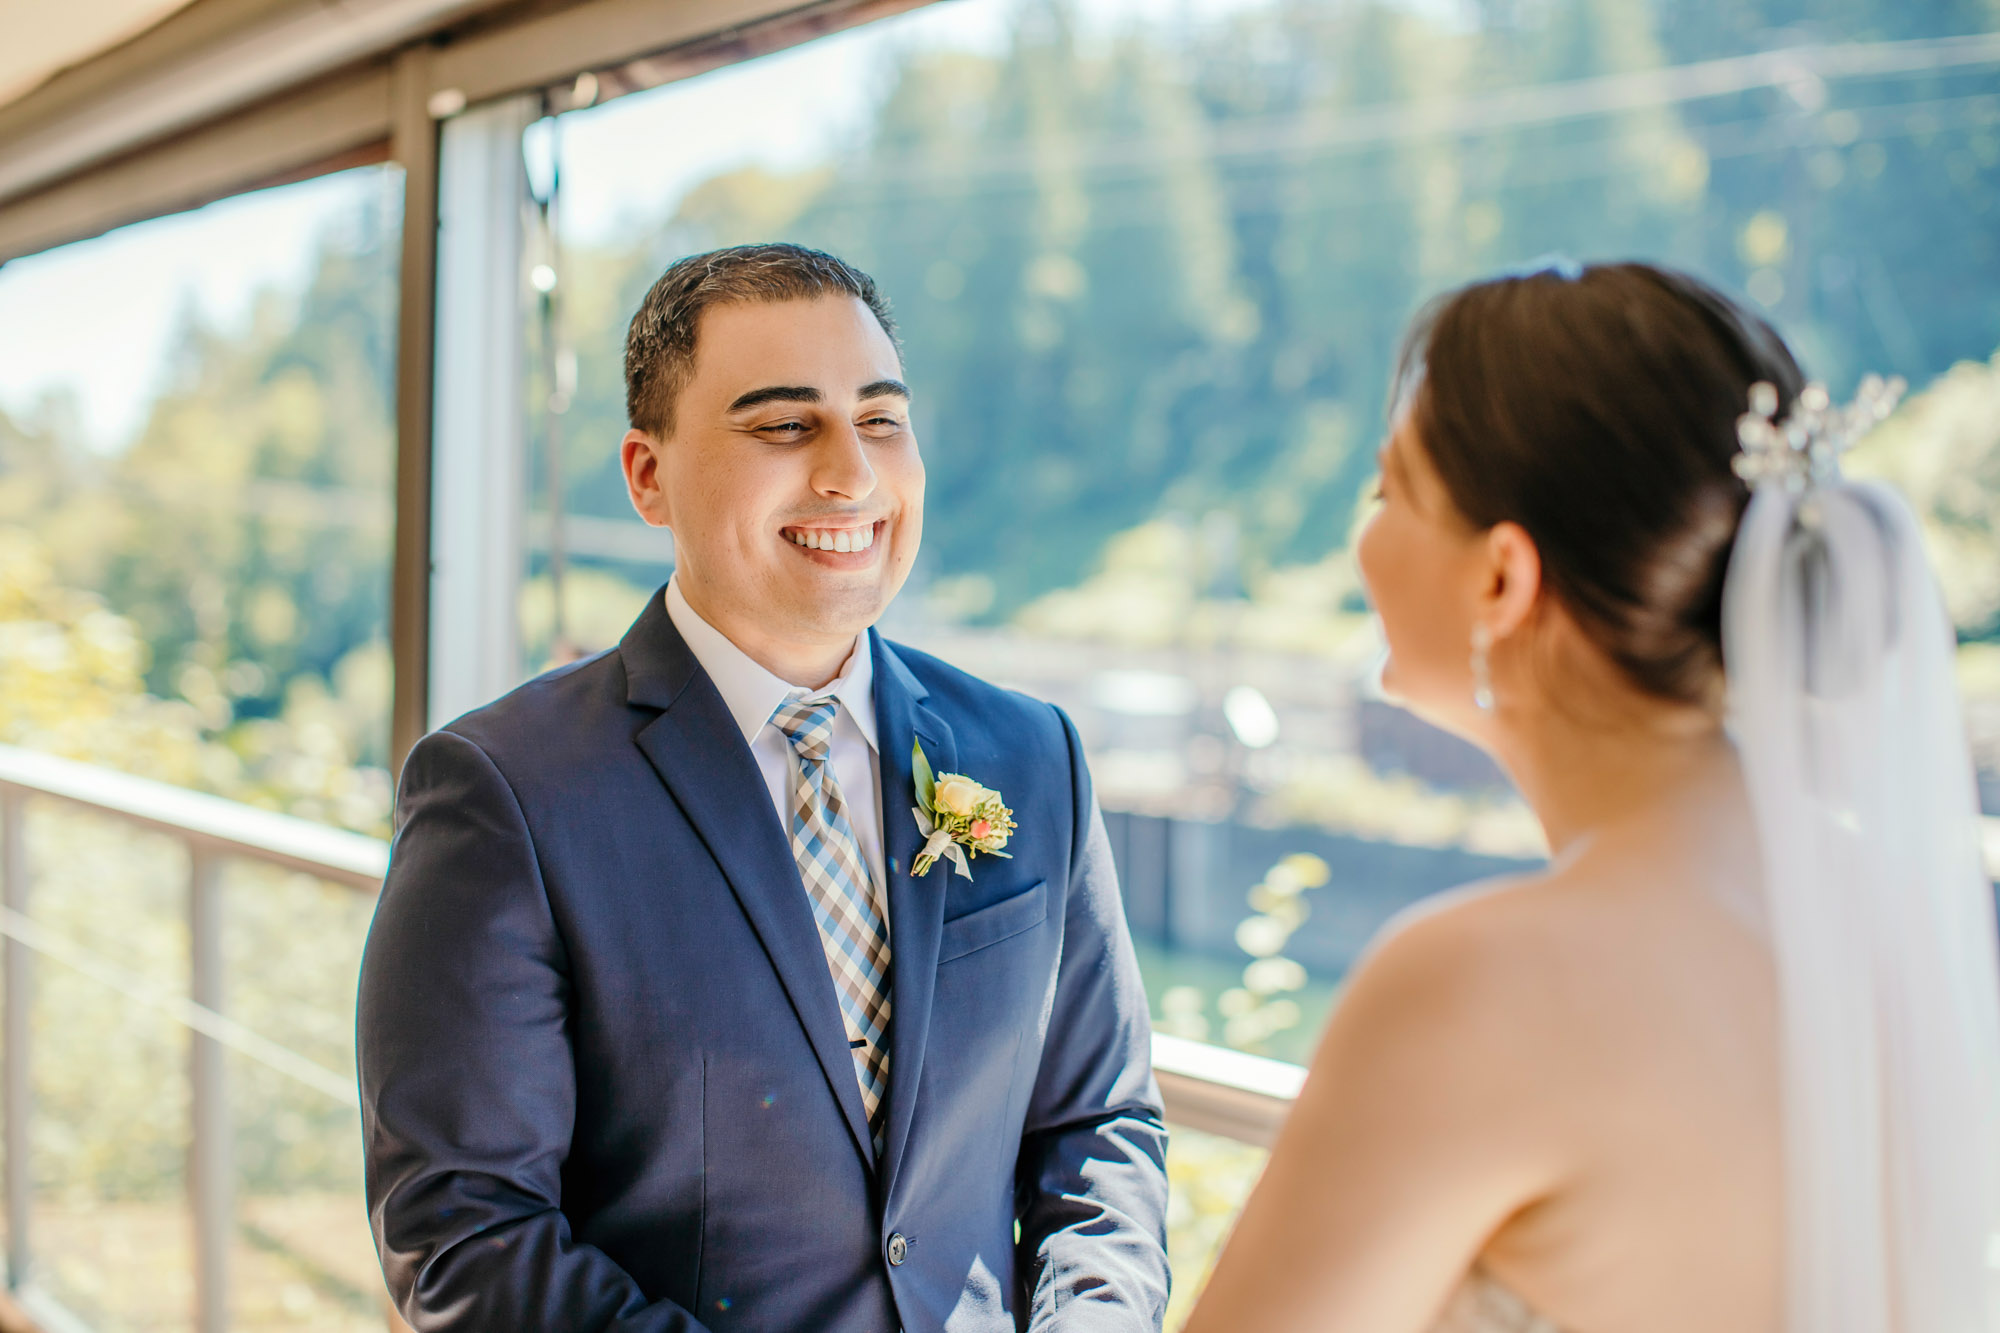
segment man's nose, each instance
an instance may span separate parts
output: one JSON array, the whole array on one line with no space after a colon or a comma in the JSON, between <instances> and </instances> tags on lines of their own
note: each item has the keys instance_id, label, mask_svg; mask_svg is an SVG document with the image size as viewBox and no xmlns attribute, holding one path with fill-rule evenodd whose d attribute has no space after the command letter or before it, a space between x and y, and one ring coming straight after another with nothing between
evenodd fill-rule
<instances>
[{"instance_id":1,"label":"man's nose","mask_svg":"<svg viewBox=\"0 0 2000 1333\"><path fill-rule=\"evenodd\" d=\"M825 433L815 452L812 484L816 493L829 498L858 502L867 498L877 486L877 477L867 458L865 444L851 423L842 423Z\"/></svg>"}]
</instances>

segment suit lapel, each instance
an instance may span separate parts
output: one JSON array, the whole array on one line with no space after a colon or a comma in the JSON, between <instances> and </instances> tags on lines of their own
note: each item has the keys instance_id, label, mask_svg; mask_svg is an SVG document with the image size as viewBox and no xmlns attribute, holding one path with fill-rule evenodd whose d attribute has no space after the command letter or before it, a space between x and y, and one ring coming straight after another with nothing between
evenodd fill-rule
<instances>
[{"instance_id":1,"label":"suit lapel","mask_svg":"<svg viewBox=\"0 0 2000 1333\"><path fill-rule=\"evenodd\" d=\"M621 643L630 703L664 710L637 734L636 741L706 845L754 928L784 987L864 1159L874 1159L858 1083L823 945L784 830L755 761L715 687L674 626L658 594ZM892 1060L900 1058L900 1048L892 1045Z\"/></svg>"},{"instance_id":2,"label":"suit lapel","mask_svg":"<svg viewBox=\"0 0 2000 1333\"><path fill-rule=\"evenodd\" d=\"M911 811L915 803L911 748L920 739L932 768L939 774L957 769L952 730L923 704L928 693L881 635L870 631L875 660L875 689L887 895L891 926L893 1015L883 1194L888 1199L909 1135L920 1081L932 1009L949 863L939 863L926 877L916 878L909 869L923 841Z\"/></svg>"}]
</instances>

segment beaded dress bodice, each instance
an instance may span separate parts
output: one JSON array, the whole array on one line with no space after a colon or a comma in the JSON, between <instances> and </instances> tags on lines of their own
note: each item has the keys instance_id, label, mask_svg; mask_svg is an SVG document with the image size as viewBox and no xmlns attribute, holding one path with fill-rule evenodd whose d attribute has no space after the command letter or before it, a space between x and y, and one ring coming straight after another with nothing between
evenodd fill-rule
<instances>
[{"instance_id":1,"label":"beaded dress bodice","mask_svg":"<svg viewBox=\"0 0 2000 1333\"><path fill-rule=\"evenodd\" d=\"M1482 1271L1475 1268L1463 1281L1431 1333L1562 1333L1557 1327L1541 1317L1508 1288L1496 1282Z\"/></svg>"}]
</instances>

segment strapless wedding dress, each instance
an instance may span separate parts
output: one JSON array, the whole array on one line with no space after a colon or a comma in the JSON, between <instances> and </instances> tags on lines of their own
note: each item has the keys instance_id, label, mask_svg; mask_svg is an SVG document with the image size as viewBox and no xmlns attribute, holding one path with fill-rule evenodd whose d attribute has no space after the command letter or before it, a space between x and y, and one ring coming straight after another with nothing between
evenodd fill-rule
<instances>
[{"instance_id":1,"label":"strapless wedding dress","mask_svg":"<svg viewBox=\"0 0 2000 1333\"><path fill-rule=\"evenodd\" d=\"M1514 1293L1476 1268L1464 1280L1430 1333L1562 1333L1557 1327L1538 1315Z\"/></svg>"}]
</instances>

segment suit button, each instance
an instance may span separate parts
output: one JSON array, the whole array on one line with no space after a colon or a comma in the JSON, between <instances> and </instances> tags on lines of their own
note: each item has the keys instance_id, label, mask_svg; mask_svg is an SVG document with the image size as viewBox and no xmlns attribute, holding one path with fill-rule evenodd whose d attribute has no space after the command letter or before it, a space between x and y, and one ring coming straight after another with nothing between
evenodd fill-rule
<instances>
[{"instance_id":1,"label":"suit button","mask_svg":"<svg viewBox=\"0 0 2000 1333\"><path fill-rule=\"evenodd\" d=\"M908 1250L908 1243L905 1237L900 1233L892 1233L887 1242L887 1258L891 1266L900 1266L906 1262Z\"/></svg>"}]
</instances>

